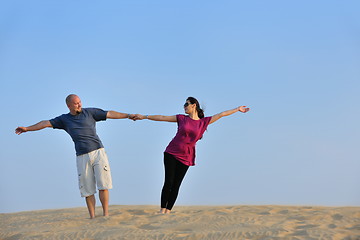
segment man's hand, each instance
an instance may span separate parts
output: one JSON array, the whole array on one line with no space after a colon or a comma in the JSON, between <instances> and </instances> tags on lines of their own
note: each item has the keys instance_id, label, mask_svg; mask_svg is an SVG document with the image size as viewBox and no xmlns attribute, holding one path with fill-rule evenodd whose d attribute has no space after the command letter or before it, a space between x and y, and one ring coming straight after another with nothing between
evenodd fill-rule
<instances>
[{"instance_id":1,"label":"man's hand","mask_svg":"<svg viewBox=\"0 0 360 240\"><path fill-rule=\"evenodd\" d=\"M27 128L25 127L18 127L15 129L15 133L19 135L25 132L27 132Z\"/></svg>"}]
</instances>

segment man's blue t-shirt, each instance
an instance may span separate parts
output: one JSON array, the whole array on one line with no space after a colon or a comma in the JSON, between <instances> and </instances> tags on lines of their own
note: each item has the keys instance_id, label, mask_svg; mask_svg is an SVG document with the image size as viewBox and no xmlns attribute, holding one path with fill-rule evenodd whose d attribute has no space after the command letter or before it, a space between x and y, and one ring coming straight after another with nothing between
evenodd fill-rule
<instances>
[{"instance_id":1,"label":"man's blue t-shirt","mask_svg":"<svg viewBox=\"0 0 360 240\"><path fill-rule=\"evenodd\" d=\"M103 147L102 143L96 132L96 127L95 125L97 121L101 121L106 120L107 111L101 109L95 108L82 108L82 112L77 115L67 114L63 114L57 117L50 120L51 125L55 129L62 129L66 131L71 137L75 145L76 154L77 156L88 153Z\"/></svg>"}]
</instances>

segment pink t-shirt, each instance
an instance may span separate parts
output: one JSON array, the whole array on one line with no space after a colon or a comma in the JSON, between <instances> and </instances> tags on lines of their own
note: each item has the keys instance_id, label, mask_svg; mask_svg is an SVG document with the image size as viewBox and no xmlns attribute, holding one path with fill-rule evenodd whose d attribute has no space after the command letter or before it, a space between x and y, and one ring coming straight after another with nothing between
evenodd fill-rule
<instances>
[{"instance_id":1,"label":"pink t-shirt","mask_svg":"<svg viewBox=\"0 0 360 240\"><path fill-rule=\"evenodd\" d=\"M192 120L189 116L183 115L176 115L177 118L178 130L175 136L166 148L165 152L171 154L178 160L184 164L188 166L195 166L195 147L196 143L202 136L210 122L211 117L205 117L199 120Z\"/></svg>"}]
</instances>

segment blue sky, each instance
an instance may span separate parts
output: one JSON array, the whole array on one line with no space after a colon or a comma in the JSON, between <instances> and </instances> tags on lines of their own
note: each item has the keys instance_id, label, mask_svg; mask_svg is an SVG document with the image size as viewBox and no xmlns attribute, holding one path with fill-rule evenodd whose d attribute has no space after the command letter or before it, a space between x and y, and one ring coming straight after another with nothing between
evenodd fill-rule
<instances>
[{"instance_id":1,"label":"blue sky","mask_svg":"<svg viewBox=\"0 0 360 240\"><path fill-rule=\"evenodd\" d=\"M173 115L184 112L182 106L188 96L195 96L203 106L207 116L242 105L252 107L248 114L235 114L210 125L202 140L197 143L197 165L191 168L185 178L176 205L278 204L295 205L360 206L360 156L358 147L360 132L360 111L357 106L360 101L360 3L356 1L123 1L9 1L0 3L0 73L3 110L0 127L1 139L0 212L14 212L28 210L86 206L78 191L74 146L69 136L62 130L46 129L17 136L13 130L18 126L27 126L68 112L64 99L70 93L79 94L84 106L133 113ZM114 187L110 194L110 204L158 205L164 175L162 153L176 132L176 124L150 121L108 120L97 124L97 130L108 154L112 170Z\"/></svg>"}]
</instances>

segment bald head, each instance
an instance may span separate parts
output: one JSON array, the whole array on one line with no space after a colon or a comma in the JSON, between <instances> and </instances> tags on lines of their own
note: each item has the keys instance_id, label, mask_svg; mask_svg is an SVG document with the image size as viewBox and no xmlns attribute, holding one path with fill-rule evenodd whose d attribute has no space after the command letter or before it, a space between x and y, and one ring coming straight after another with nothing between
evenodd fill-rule
<instances>
[{"instance_id":1,"label":"bald head","mask_svg":"<svg viewBox=\"0 0 360 240\"><path fill-rule=\"evenodd\" d=\"M73 94L71 94L66 97L66 103L69 109L71 114L73 115L77 115L77 114L81 113L82 109L82 104L80 99L77 95Z\"/></svg>"},{"instance_id":2,"label":"bald head","mask_svg":"<svg viewBox=\"0 0 360 240\"><path fill-rule=\"evenodd\" d=\"M66 99L66 103L67 105L71 102L73 97L78 97L78 96L74 94L71 94L67 96Z\"/></svg>"}]
</instances>

